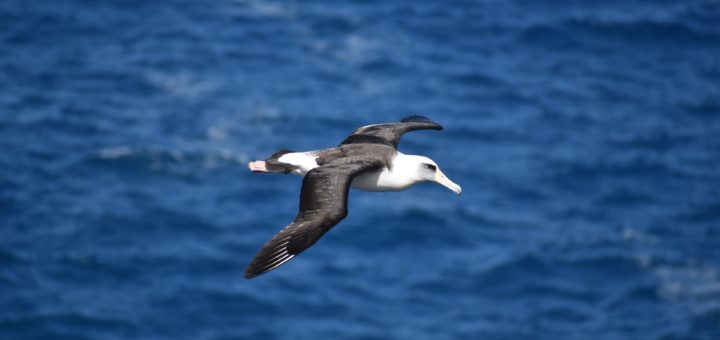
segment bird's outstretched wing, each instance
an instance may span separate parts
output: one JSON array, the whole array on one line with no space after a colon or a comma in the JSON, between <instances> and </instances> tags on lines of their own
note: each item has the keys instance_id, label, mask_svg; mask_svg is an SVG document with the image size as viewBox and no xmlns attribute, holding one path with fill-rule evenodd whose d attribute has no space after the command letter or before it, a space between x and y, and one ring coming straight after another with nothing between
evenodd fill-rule
<instances>
[{"instance_id":1,"label":"bird's outstretched wing","mask_svg":"<svg viewBox=\"0 0 720 340\"><path fill-rule=\"evenodd\" d=\"M245 278L249 279L265 273L283 264L314 244L321 236L338 223L347 215L347 201L350 184L355 177L365 172L383 167L382 161L373 157L348 157L314 169L307 173L304 178L301 191L299 212L292 223L277 234L262 247L245 271Z\"/></svg>"},{"instance_id":2,"label":"bird's outstretched wing","mask_svg":"<svg viewBox=\"0 0 720 340\"><path fill-rule=\"evenodd\" d=\"M340 144L344 144L365 143L375 143L391 145L396 148L402 135L407 132L417 130L440 130L444 129L441 125L423 116L412 116L404 119L400 122L392 123L383 123L364 126L357 129Z\"/></svg>"}]
</instances>

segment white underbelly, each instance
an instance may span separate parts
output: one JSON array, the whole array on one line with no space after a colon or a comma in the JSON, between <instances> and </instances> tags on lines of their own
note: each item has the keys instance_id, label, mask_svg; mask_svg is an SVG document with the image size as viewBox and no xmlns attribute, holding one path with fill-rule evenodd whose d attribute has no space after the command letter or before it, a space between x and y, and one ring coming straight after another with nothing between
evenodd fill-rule
<instances>
[{"instance_id":1,"label":"white underbelly","mask_svg":"<svg viewBox=\"0 0 720 340\"><path fill-rule=\"evenodd\" d=\"M357 177L352 181L351 186L352 188L365 191L377 192L382 191L400 191L406 189L409 185L409 183L402 183L398 182L391 172L386 169L382 169L362 174Z\"/></svg>"},{"instance_id":2,"label":"white underbelly","mask_svg":"<svg viewBox=\"0 0 720 340\"><path fill-rule=\"evenodd\" d=\"M351 183L351 187L359 190L376 192L381 191L400 191L405 189L414 183L404 176L390 171L386 168L378 170L369 172L357 176ZM290 172L295 175L304 176L311 170L319 166L316 161L317 156L317 152L312 151L310 152L304 152L288 153L278 158L280 162L291 164L297 168Z\"/></svg>"}]
</instances>

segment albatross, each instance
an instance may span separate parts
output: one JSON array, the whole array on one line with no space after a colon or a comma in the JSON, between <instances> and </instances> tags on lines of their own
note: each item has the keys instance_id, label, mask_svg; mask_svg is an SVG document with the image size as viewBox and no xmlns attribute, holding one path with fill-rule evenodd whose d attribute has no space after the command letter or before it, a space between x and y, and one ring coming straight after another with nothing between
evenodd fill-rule
<instances>
[{"instance_id":1,"label":"albatross","mask_svg":"<svg viewBox=\"0 0 720 340\"><path fill-rule=\"evenodd\" d=\"M397 148L400 139L404 133L417 130L443 130L441 125L423 116L410 116L398 122L367 125L357 129L338 146L321 150L302 152L280 150L265 160L248 162L250 171L257 173L275 173L299 175L303 177L299 211L293 221L263 245L246 269L244 277L250 279L279 267L313 245L327 232L347 216L349 188L372 192L401 191L418 182L435 182L460 195L462 190L460 186L449 179L432 159L424 156L402 154Z\"/></svg>"}]
</instances>

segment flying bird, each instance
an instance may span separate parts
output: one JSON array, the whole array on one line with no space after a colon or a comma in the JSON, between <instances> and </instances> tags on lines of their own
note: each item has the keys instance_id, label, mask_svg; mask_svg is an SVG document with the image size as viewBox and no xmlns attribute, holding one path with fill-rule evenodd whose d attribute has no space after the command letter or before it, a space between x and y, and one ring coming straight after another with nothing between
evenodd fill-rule
<instances>
[{"instance_id":1,"label":"flying bird","mask_svg":"<svg viewBox=\"0 0 720 340\"><path fill-rule=\"evenodd\" d=\"M290 173L304 177L301 190L299 212L293 221L265 244L250 263L245 272L245 278L250 279L274 269L285 263L314 244L329 230L347 216L348 195L350 187L365 191L381 192L386 191L401 191L416 183L428 181L436 182L461 195L461 187L446 177L434 161L424 156L402 154L397 148L400 139L404 133L417 130L443 130L441 125L425 117L412 115L398 122L368 125L358 128L337 147L307 152L278 151L265 160L248 163L249 170L258 173Z\"/></svg>"}]
</instances>

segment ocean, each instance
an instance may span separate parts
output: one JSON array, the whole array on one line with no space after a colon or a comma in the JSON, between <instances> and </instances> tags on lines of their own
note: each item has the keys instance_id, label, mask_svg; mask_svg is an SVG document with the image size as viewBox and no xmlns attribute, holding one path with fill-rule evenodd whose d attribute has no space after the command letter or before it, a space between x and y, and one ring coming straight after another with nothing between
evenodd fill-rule
<instances>
[{"instance_id":1,"label":"ocean","mask_svg":"<svg viewBox=\"0 0 720 340\"><path fill-rule=\"evenodd\" d=\"M183 0L157 1L3 0L0 9L0 339L720 339L720 2L713 0L611 0L345 1ZM407 133L399 145L401 152L429 156L464 190L459 198L438 184L421 184L402 192L378 193L351 191L349 216L312 247L275 271L248 281L242 273L261 245L291 221L297 212L301 179L294 176L252 174L245 164L284 148L302 151L335 146L360 125L397 121L409 115L424 115L442 124L445 130Z\"/></svg>"}]
</instances>

